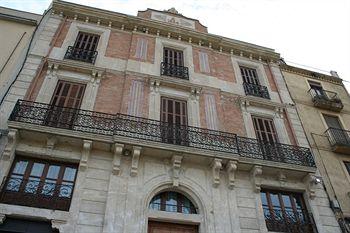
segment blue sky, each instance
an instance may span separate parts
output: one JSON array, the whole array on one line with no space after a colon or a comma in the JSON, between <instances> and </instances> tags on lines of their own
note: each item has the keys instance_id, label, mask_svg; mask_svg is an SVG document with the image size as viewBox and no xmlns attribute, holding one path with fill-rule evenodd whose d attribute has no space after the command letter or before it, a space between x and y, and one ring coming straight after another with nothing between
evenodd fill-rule
<instances>
[{"instance_id":1,"label":"blue sky","mask_svg":"<svg viewBox=\"0 0 350 233\"><path fill-rule=\"evenodd\" d=\"M219 0L115 0L70 0L68 1L132 15L136 15L138 10L143 10L147 8L153 8L161 10L174 7L181 13L186 16L199 19L202 23L208 27L210 33L216 34L272 48L279 52L285 60L304 65L317 68L325 71L336 70L350 91L350 0ZM51 0L0 0L0 6L38 13L42 13L50 4Z\"/></svg>"}]
</instances>

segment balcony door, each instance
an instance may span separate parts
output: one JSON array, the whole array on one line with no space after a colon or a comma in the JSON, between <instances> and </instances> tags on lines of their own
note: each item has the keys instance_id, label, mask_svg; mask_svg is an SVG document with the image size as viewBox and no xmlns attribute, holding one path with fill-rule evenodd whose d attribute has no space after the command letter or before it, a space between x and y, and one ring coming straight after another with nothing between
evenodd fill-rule
<instances>
[{"instance_id":1,"label":"balcony door","mask_svg":"<svg viewBox=\"0 0 350 233\"><path fill-rule=\"evenodd\" d=\"M256 70L256 69L249 68L245 67L240 67L241 74L243 79L243 82L246 83L256 85L260 85Z\"/></svg>"},{"instance_id":2,"label":"balcony door","mask_svg":"<svg viewBox=\"0 0 350 233\"><path fill-rule=\"evenodd\" d=\"M329 133L333 140L338 144L342 144L346 145L350 144L350 139L346 132L344 131L341 123L340 122L338 117L334 116L327 115L323 115L324 118L329 129Z\"/></svg>"},{"instance_id":3,"label":"balcony door","mask_svg":"<svg viewBox=\"0 0 350 233\"><path fill-rule=\"evenodd\" d=\"M278 141L278 140L274 124L272 119L266 118L257 117L253 116L252 118L256 136L260 144L261 149L264 156L269 157L277 156L276 146L275 145Z\"/></svg>"},{"instance_id":4,"label":"balcony door","mask_svg":"<svg viewBox=\"0 0 350 233\"><path fill-rule=\"evenodd\" d=\"M178 100L162 97L161 100L161 107L162 137L162 141L168 143L182 145L187 145L188 141L187 122L188 122L187 115L187 105L186 101Z\"/></svg>"},{"instance_id":5,"label":"balcony door","mask_svg":"<svg viewBox=\"0 0 350 233\"><path fill-rule=\"evenodd\" d=\"M77 83L60 80L57 84L55 91L50 104L51 106L49 110L48 115L46 119L46 123L48 126L64 128L72 128L75 118L77 112L81 105L82 99L84 95L86 85L84 84Z\"/></svg>"},{"instance_id":6,"label":"balcony door","mask_svg":"<svg viewBox=\"0 0 350 233\"><path fill-rule=\"evenodd\" d=\"M87 33L81 32L80 31L75 42L74 47L76 49L91 51L95 51L97 48L98 43L99 39L99 35Z\"/></svg>"},{"instance_id":7,"label":"balcony door","mask_svg":"<svg viewBox=\"0 0 350 233\"><path fill-rule=\"evenodd\" d=\"M163 61L164 63L176 66L184 66L183 53L184 52L180 50L176 50L171 48L164 48Z\"/></svg>"}]
</instances>

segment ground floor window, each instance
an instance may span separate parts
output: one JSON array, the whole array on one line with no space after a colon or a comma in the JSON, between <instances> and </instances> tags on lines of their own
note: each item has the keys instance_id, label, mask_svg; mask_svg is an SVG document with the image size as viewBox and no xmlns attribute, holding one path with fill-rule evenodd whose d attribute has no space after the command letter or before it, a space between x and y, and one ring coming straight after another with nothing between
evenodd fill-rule
<instances>
[{"instance_id":1,"label":"ground floor window","mask_svg":"<svg viewBox=\"0 0 350 233\"><path fill-rule=\"evenodd\" d=\"M301 193L286 192L269 190L263 190L261 193L261 197L264 214L267 227L269 231L282 232L302 232L309 233L313 232L312 216L308 213Z\"/></svg>"},{"instance_id":2,"label":"ground floor window","mask_svg":"<svg viewBox=\"0 0 350 233\"><path fill-rule=\"evenodd\" d=\"M6 219L3 224L0 225L0 233L59 233L59 231L57 230L52 229L51 223L49 222L32 221L28 220L18 219L6 217Z\"/></svg>"}]
</instances>

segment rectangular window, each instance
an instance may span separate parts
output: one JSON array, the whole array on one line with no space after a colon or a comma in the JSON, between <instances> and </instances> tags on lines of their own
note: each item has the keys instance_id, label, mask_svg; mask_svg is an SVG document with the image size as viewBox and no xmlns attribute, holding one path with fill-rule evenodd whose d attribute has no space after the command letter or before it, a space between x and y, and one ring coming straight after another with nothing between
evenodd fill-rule
<instances>
[{"instance_id":1,"label":"rectangular window","mask_svg":"<svg viewBox=\"0 0 350 233\"><path fill-rule=\"evenodd\" d=\"M163 97L161 99L161 110L162 132L162 138L163 142L173 144L184 145L188 145L187 118L187 105L186 101L177 100Z\"/></svg>"},{"instance_id":2,"label":"rectangular window","mask_svg":"<svg viewBox=\"0 0 350 233\"><path fill-rule=\"evenodd\" d=\"M148 44L148 40L147 40L143 38L138 38L137 41L136 53L135 56L136 58L146 60L147 58L147 52Z\"/></svg>"},{"instance_id":3,"label":"rectangular window","mask_svg":"<svg viewBox=\"0 0 350 233\"><path fill-rule=\"evenodd\" d=\"M342 127L338 117L334 116L327 115L323 115L324 118L328 127L331 128L342 129Z\"/></svg>"},{"instance_id":4,"label":"rectangular window","mask_svg":"<svg viewBox=\"0 0 350 233\"><path fill-rule=\"evenodd\" d=\"M242 74L243 82L246 83L256 85L260 85L258 77L256 70L256 69L240 66L241 76Z\"/></svg>"},{"instance_id":5,"label":"rectangular window","mask_svg":"<svg viewBox=\"0 0 350 233\"><path fill-rule=\"evenodd\" d=\"M267 190L263 190L261 193L261 198L266 224L269 231L280 232L305 232L303 233L313 232L313 226L311 216L309 216L303 199L302 194L298 193L287 192Z\"/></svg>"},{"instance_id":6,"label":"rectangular window","mask_svg":"<svg viewBox=\"0 0 350 233\"><path fill-rule=\"evenodd\" d=\"M308 84L309 82L310 87L313 91L315 95L321 97L319 96L324 96L325 94L324 89L323 91L322 85L318 82L313 81L309 80L308 79Z\"/></svg>"},{"instance_id":7,"label":"rectangular window","mask_svg":"<svg viewBox=\"0 0 350 233\"><path fill-rule=\"evenodd\" d=\"M208 54L203 52L199 52L199 58L200 70L201 72L210 73L210 68L209 63Z\"/></svg>"},{"instance_id":8,"label":"rectangular window","mask_svg":"<svg viewBox=\"0 0 350 233\"><path fill-rule=\"evenodd\" d=\"M274 124L272 119L256 117L254 115L252 118L255 131L257 139L262 142L265 142L274 143L278 142L277 134L276 133Z\"/></svg>"},{"instance_id":9,"label":"rectangular window","mask_svg":"<svg viewBox=\"0 0 350 233\"><path fill-rule=\"evenodd\" d=\"M52 209L56 209L68 211L69 209L75 182L77 170L77 166L73 164L68 164L29 158L18 157L14 162L6 182L2 191L1 202L5 203L43 208Z\"/></svg>"},{"instance_id":10,"label":"rectangular window","mask_svg":"<svg viewBox=\"0 0 350 233\"><path fill-rule=\"evenodd\" d=\"M74 46L75 49L78 49L91 51L95 51L97 48L98 43L100 35L99 37L99 35L82 32L79 32L76 40Z\"/></svg>"},{"instance_id":11,"label":"rectangular window","mask_svg":"<svg viewBox=\"0 0 350 233\"><path fill-rule=\"evenodd\" d=\"M164 48L163 61L164 63L173 65L178 66L184 66L183 53L184 52L180 50L176 50L171 48Z\"/></svg>"}]
</instances>

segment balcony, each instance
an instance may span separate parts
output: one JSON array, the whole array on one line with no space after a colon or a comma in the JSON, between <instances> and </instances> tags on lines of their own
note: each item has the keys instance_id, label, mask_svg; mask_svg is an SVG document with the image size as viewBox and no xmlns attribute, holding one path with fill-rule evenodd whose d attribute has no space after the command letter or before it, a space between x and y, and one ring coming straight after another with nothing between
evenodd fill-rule
<instances>
[{"instance_id":1,"label":"balcony","mask_svg":"<svg viewBox=\"0 0 350 233\"><path fill-rule=\"evenodd\" d=\"M72 193L73 189L73 185L67 185L61 184L59 185L51 181L41 181L37 178L26 179L14 177L9 177L6 181L2 186L0 197L0 202L6 204L12 204L40 208L57 210L68 211L70 206Z\"/></svg>"},{"instance_id":2,"label":"balcony","mask_svg":"<svg viewBox=\"0 0 350 233\"><path fill-rule=\"evenodd\" d=\"M337 153L339 153L350 154L350 131L345 130L341 129L333 128L329 128L326 132L327 135L333 151Z\"/></svg>"},{"instance_id":3,"label":"balcony","mask_svg":"<svg viewBox=\"0 0 350 233\"><path fill-rule=\"evenodd\" d=\"M178 78L186 80L189 80L189 77L188 68L183 66L177 66L175 65L162 62L161 65L161 69L160 71L161 75L169 76Z\"/></svg>"},{"instance_id":4,"label":"balcony","mask_svg":"<svg viewBox=\"0 0 350 233\"><path fill-rule=\"evenodd\" d=\"M85 62L94 64L98 53L97 51L87 50L82 49L73 47L74 46L69 46L65 54L64 58L67 59L75 60Z\"/></svg>"},{"instance_id":5,"label":"balcony","mask_svg":"<svg viewBox=\"0 0 350 233\"><path fill-rule=\"evenodd\" d=\"M41 103L19 100L15 106L9 120L11 121L71 130L80 132L133 138L135 139L195 148L212 151L234 154L247 158L263 160L284 163L312 167L316 167L311 153L309 149L296 146L277 143L273 144L264 144L255 139L236 136L236 134L194 127L182 125L176 125L154 120L121 114L109 114L78 109L64 108Z\"/></svg>"},{"instance_id":6,"label":"balcony","mask_svg":"<svg viewBox=\"0 0 350 233\"><path fill-rule=\"evenodd\" d=\"M291 210L284 210L284 211L276 209L272 211L268 209L264 208L264 213L266 224L268 231L278 232L299 233L313 233L317 232L315 224L313 222L313 218L311 214L306 214L301 211L299 212L295 212Z\"/></svg>"},{"instance_id":7,"label":"balcony","mask_svg":"<svg viewBox=\"0 0 350 233\"><path fill-rule=\"evenodd\" d=\"M337 93L329 91L323 90L317 90L312 88L308 91L311 96L315 107L339 112L340 111L343 109L343 105L341 100L338 98Z\"/></svg>"},{"instance_id":8,"label":"balcony","mask_svg":"<svg viewBox=\"0 0 350 233\"><path fill-rule=\"evenodd\" d=\"M259 85L248 83L244 82L243 84L245 92L246 95L250 95L267 99L270 99L269 93L267 87Z\"/></svg>"}]
</instances>

